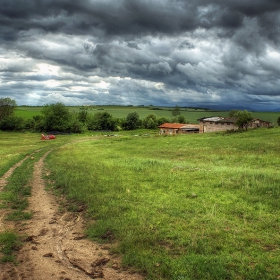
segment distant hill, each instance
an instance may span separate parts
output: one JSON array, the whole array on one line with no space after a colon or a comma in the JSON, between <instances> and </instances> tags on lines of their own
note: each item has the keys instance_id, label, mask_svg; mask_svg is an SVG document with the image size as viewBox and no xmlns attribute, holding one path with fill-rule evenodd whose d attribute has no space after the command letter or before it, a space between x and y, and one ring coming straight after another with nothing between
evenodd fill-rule
<instances>
[{"instance_id":1,"label":"distant hill","mask_svg":"<svg viewBox=\"0 0 280 280\"><path fill-rule=\"evenodd\" d=\"M198 107L204 107L210 109L208 110L223 111L229 111L234 109L239 110L244 110L253 111L257 111L253 109L252 108L238 105L225 104L223 105L208 105L204 104L206 105L202 105Z\"/></svg>"}]
</instances>

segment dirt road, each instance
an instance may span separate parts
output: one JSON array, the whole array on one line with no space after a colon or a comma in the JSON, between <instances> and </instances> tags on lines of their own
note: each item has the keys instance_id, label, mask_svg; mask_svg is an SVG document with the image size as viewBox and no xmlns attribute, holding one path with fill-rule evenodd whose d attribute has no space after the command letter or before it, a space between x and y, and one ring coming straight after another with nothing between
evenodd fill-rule
<instances>
[{"instance_id":1,"label":"dirt road","mask_svg":"<svg viewBox=\"0 0 280 280\"><path fill-rule=\"evenodd\" d=\"M29 211L32 211L33 215L32 219L12 226L22 235L26 236L25 242L17 255L18 265L10 264L0 264L0 280L16 280L20 279L33 280L68 280L81 279L134 280L144 280L143 276L120 269L120 259L110 254L108 250L101 245L87 240L84 234L85 227L85 223L81 212L74 213L59 211L59 205L56 197L45 190L45 183L42 177L42 173L44 160L50 151L34 163L34 170L32 182L32 194L29 200ZM12 174L13 170L25 160L29 160L30 156L26 158L10 169L0 180L0 192L5 184L8 177ZM4 219L4 210L1 210L0 229L12 227L11 223L7 224Z\"/></svg>"}]
</instances>

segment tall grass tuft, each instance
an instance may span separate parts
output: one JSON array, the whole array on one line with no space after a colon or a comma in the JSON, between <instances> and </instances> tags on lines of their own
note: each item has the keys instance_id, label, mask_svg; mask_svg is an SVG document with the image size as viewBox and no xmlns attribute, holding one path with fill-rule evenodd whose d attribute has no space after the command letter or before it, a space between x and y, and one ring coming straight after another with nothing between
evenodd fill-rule
<instances>
[{"instance_id":1,"label":"tall grass tuft","mask_svg":"<svg viewBox=\"0 0 280 280\"><path fill-rule=\"evenodd\" d=\"M18 250L21 244L19 237L15 232L11 231L3 231L5 232L0 232L0 258L1 262L11 262L15 261L15 257L14 252Z\"/></svg>"}]
</instances>

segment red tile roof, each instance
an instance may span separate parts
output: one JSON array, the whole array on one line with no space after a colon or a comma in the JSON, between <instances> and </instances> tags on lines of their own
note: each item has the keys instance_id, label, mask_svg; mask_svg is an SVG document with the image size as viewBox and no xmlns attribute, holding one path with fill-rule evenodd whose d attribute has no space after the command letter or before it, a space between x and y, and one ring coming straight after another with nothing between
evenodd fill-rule
<instances>
[{"instance_id":1,"label":"red tile roof","mask_svg":"<svg viewBox=\"0 0 280 280\"><path fill-rule=\"evenodd\" d=\"M159 126L157 127L161 128L174 129L179 129L185 126L187 124L173 123L165 123Z\"/></svg>"}]
</instances>

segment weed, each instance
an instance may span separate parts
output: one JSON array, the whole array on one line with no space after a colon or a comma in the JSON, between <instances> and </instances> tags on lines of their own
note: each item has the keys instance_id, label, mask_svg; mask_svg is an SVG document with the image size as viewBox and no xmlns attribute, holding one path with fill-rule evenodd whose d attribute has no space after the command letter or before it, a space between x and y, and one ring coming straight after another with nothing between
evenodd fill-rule
<instances>
[{"instance_id":1,"label":"weed","mask_svg":"<svg viewBox=\"0 0 280 280\"><path fill-rule=\"evenodd\" d=\"M12 212L8 214L7 213L6 220L14 221L18 221L31 219L33 214L32 213L19 210L16 210Z\"/></svg>"},{"instance_id":2,"label":"weed","mask_svg":"<svg viewBox=\"0 0 280 280\"><path fill-rule=\"evenodd\" d=\"M14 232L12 231L3 231L5 232L0 232L0 245L1 261L4 262L10 262L15 261L15 259L14 252L18 250L21 244L19 236Z\"/></svg>"}]
</instances>

